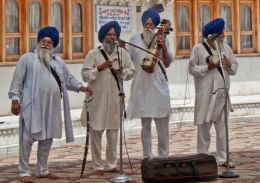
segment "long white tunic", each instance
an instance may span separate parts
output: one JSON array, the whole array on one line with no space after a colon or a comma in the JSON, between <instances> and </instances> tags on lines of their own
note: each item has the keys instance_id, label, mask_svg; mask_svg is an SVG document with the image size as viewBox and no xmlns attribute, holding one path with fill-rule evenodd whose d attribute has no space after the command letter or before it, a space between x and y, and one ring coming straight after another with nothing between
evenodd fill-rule
<instances>
[{"instance_id":1,"label":"long white tunic","mask_svg":"<svg viewBox=\"0 0 260 183\"><path fill-rule=\"evenodd\" d=\"M60 113L61 105L61 96L59 87L56 80L55 79L49 70L41 63L38 71L35 84L36 88L35 92L38 93L39 99L39 106L42 112L41 115L42 123L42 131L38 132L32 132L32 135L31 133L32 138L41 140L50 138L51 137L55 137L55 133L57 135L56 138L61 136L60 128L62 119L61 118L61 111Z\"/></svg>"},{"instance_id":2,"label":"long white tunic","mask_svg":"<svg viewBox=\"0 0 260 183\"><path fill-rule=\"evenodd\" d=\"M127 108L127 116L132 119L132 118L155 117L161 118L166 116L170 114L171 109L170 102L170 96L169 92L168 83L158 64L157 65L153 73L148 73L141 68L142 61L147 55L147 53L138 49L133 47L129 47L129 52L135 66L136 70L136 74L132 82L131 89L131 94ZM140 33L135 35L131 38L129 42L133 44L141 47L147 49L146 45L143 41ZM168 52L173 62L173 55L170 48L168 40L166 41ZM161 61L161 65L165 68L163 63Z\"/></svg>"},{"instance_id":3,"label":"long white tunic","mask_svg":"<svg viewBox=\"0 0 260 183\"><path fill-rule=\"evenodd\" d=\"M111 69L105 69L107 70L98 72L97 67L98 66L105 62L105 60L98 47L88 53L85 59L84 64L82 70L82 77L85 82L88 82L88 85L92 88L93 92L93 100L89 104L90 119L89 123L93 130L118 129L120 124L120 99L118 87L115 79L110 70ZM132 78L135 73L134 66L128 53L123 49L119 48L119 53L120 61L122 61L123 73L123 79L128 80ZM110 61L119 58L115 49L114 52L110 54L106 53ZM100 49L105 49L102 45Z\"/></svg>"},{"instance_id":4,"label":"long white tunic","mask_svg":"<svg viewBox=\"0 0 260 183\"><path fill-rule=\"evenodd\" d=\"M207 113L210 113L209 119L213 115L218 115L219 111L220 108L223 108L225 101L225 97L224 90L219 88L224 88L224 81L220 73L217 68L211 69L213 70L208 70L208 65L206 59L209 55L203 44L199 43L193 47L190 59L189 66L189 73L194 76L195 94L195 103L194 120L194 124L197 125L203 124L206 120ZM226 69L224 70L228 88L230 85L230 75L235 75L238 67L238 63L234 57L232 49L226 44L224 44L224 49L221 51L227 58L231 63L231 68ZM211 108L212 111L209 111L209 107L212 100L215 100L215 105L214 103L215 108ZM213 92L219 90L218 96L213 96ZM215 50L211 49L213 55ZM220 116L215 116L218 117Z\"/></svg>"},{"instance_id":5,"label":"long white tunic","mask_svg":"<svg viewBox=\"0 0 260 183\"><path fill-rule=\"evenodd\" d=\"M27 132L36 140L43 140L51 138L61 138L62 134L61 105L61 99L59 87L55 79L52 75L39 60L36 50L34 53L28 53L23 55L19 60L17 64L11 85L9 92L9 98L13 100L18 99L21 103L20 121L24 121ZM67 89L78 92L82 84L76 80L60 57L53 55L50 63L53 69L55 70L61 81L61 87L63 100L64 118L66 137L67 142L71 142L74 140L71 120L67 90Z\"/></svg>"}]
</instances>

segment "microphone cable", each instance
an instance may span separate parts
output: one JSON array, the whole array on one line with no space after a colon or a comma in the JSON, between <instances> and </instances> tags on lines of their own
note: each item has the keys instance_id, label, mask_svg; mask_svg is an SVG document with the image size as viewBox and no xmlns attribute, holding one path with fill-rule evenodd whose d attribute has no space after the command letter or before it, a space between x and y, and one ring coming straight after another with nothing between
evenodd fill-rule
<instances>
[{"instance_id":1,"label":"microphone cable","mask_svg":"<svg viewBox=\"0 0 260 183\"><path fill-rule=\"evenodd\" d=\"M169 136L171 137L180 131L181 127L182 129L184 114L185 112L184 107L185 109L187 102L186 104L187 97L188 99L187 95L189 94L189 103L191 103L190 89L189 80L189 72L187 66L186 69L186 78L185 89L183 103L183 110L182 110L180 119L178 123L176 123L177 125L177 130L172 132L174 133L173 134Z\"/></svg>"}]
</instances>

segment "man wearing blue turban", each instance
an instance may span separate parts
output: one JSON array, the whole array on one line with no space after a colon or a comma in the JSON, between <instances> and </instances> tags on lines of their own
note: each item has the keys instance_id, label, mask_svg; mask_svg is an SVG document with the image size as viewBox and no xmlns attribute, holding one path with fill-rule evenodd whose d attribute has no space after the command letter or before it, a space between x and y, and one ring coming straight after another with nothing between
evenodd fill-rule
<instances>
[{"instance_id":1,"label":"man wearing blue turban","mask_svg":"<svg viewBox=\"0 0 260 183\"><path fill-rule=\"evenodd\" d=\"M88 82L89 86L93 89L93 100L88 105L90 114L89 125L91 145L91 153L93 164L93 173L101 174L105 171L112 172L118 172L117 165L117 144L118 132L120 125L120 100L119 91L121 91L120 79L129 80L133 77L135 70L130 57L126 50L117 46L116 42L119 37L121 32L121 28L117 21L111 21L102 26L99 30L98 35L98 40L102 45L90 51L86 56L82 70L82 77L85 82ZM104 165L101 157L102 137L105 130L106 132L107 145L106 148L106 162ZM122 66L122 70L119 70L119 62ZM82 120L83 126L85 126L87 122Z\"/></svg>"},{"instance_id":2,"label":"man wearing blue turban","mask_svg":"<svg viewBox=\"0 0 260 183\"><path fill-rule=\"evenodd\" d=\"M173 61L173 55L168 41L165 37L165 35L155 35L156 28L160 23L160 16L154 9L147 9L142 15L142 19L143 31L134 35L129 42L140 47L151 51L155 50L156 47L160 49L159 56L163 58L163 61L159 59L152 72L148 72L140 65L144 65L144 60L149 60L150 62L153 58L147 53L130 46L128 50L133 61L137 72L131 86L131 94L127 109L128 118L141 119L142 128L141 133L141 138L143 149L143 158L153 158L151 135L151 124L153 119L155 121L158 137L158 157L163 158L169 156L169 121L171 112L170 97L165 68L168 68Z\"/></svg>"},{"instance_id":3,"label":"man wearing blue turban","mask_svg":"<svg viewBox=\"0 0 260 183\"><path fill-rule=\"evenodd\" d=\"M189 67L189 73L194 76L195 94L194 124L198 126L197 130L197 153L209 153L210 137L210 130L213 123L216 131L216 146L217 152L216 157L217 161L220 166L227 166L226 149L226 142L225 123L223 111L226 100L226 93L224 89L224 82L220 66L220 62L222 62L226 81L229 89L230 83L230 75L235 75L238 67L238 63L234 56L231 48L223 42L224 36L224 27L225 23L222 18L217 18L204 26L202 30L202 34L205 39L205 42L196 44L193 48L190 58ZM220 55L223 60L219 61L219 56L217 50L216 43L219 44ZM234 168L234 164L230 162L229 164L230 168Z\"/></svg>"},{"instance_id":4,"label":"man wearing blue turban","mask_svg":"<svg viewBox=\"0 0 260 183\"><path fill-rule=\"evenodd\" d=\"M29 160L32 146L34 142L38 141L37 160L37 170L36 175L40 178L58 179L56 175L49 173L47 163L50 150L53 142L53 138L62 138L62 116L61 112L62 108L61 103L61 97L63 97L63 102L64 118L66 137L67 142L71 142L74 141L69 105L67 89L77 92L81 91L88 94L92 94L92 90L88 87L84 87L69 71L63 60L58 56L53 53L53 49L59 44L59 31L54 27L43 27L38 34L38 42L37 47L33 53L32 52L22 55L17 64L14 74L9 92L9 97L12 101L11 110L13 114L18 115L20 114L19 125L20 138L19 142L19 162L18 167L21 182L34 182L34 178L31 176L31 172L29 168Z\"/></svg>"}]
</instances>

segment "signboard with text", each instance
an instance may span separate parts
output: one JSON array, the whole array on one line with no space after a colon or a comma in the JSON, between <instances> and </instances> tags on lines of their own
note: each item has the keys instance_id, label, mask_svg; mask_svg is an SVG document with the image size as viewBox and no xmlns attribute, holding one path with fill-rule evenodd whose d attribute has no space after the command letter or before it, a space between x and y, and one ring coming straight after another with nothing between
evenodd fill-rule
<instances>
[{"instance_id":1,"label":"signboard with text","mask_svg":"<svg viewBox=\"0 0 260 183\"><path fill-rule=\"evenodd\" d=\"M131 7L127 6L116 6L100 5L96 5L96 31L98 31L99 30L101 26L110 21L118 21L121 27L121 30L124 31L128 32L132 30L132 22Z\"/></svg>"}]
</instances>

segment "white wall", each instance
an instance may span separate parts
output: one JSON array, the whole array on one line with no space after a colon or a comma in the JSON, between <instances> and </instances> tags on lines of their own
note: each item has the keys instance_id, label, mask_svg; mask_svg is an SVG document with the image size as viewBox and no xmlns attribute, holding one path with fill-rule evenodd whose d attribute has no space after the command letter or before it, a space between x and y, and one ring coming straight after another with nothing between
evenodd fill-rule
<instances>
[{"instance_id":1,"label":"white wall","mask_svg":"<svg viewBox=\"0 0 260 183\"><path fill-rule=\"evenodd\" d=\"M259 95L260 95L260 76L259 72L260 64L260 57L238 57L239 66L238 70L237 75L231 77L232 84L231 85L230 92L231 96ZM170 67L167 72L169 80L171 99L184 99L186 90L186 98L194 98L194 92L193 79L187 72L188 59L177 59ZM10 102L7 95L10 85L12 77L14 71L14 67L0 67L0 84L1 88L0 93L0 116L10 115ZM82 108L84 98L84 94L80 93L80 94L73 92L69 92L71 108ZM74 74L77 79L81 80L81 72L82 64L68 64L69 70ZM124 88L126 95L126 103L129 97L131 81L124 83ZM186 86L188 88L185 90Z\"/></svg>"},{"instance_id":2,"label":"white wall","mask_svg":"<svg viewBox=\"0 0 260 183\"><path fill-rule=\"evenodd\" d=\"M237 74L235 76L231 76L231 80L230 95L233 96L259 95L260 95L260 76L259 72L260 64L260 57L238 57L237 59L239 63ZM175 61L167 71L169 79L171 96L172 99L184 99L186 94L186 98L194 98L194 92L193 77L188 74L188 59L176 59Z\"/></svg>"}]
</instances>

